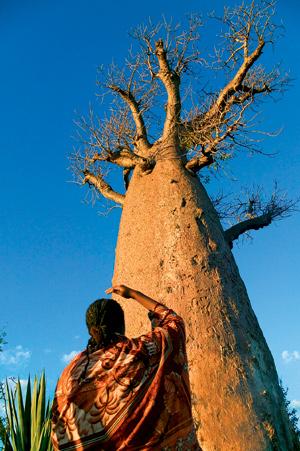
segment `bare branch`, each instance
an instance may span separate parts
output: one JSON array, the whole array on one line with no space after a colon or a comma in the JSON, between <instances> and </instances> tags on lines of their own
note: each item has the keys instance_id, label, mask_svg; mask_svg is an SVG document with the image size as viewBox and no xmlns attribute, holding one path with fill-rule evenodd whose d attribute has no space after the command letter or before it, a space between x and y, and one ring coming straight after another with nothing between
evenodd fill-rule
<instances>
[{"instance_id":1,"label":"bare branch","mask_svg":"<svg viewBox=\"0 0 300 451\"><path fill-rule=\"evenodd\" d=\"M121 204L123 203L124 196L114 191L105 181L105 176L108 168L107 162L126 170L123 174L125 183L126 190L129 182L129 171L138 165L143 172L152 170L154 166L155 162L151 157L144 157L134 152L133 142L134 140L134 132L128 118L129 110L120 108L116 113L112 112L111 116L102 120L96 117L91 107L88 118L82 117L77 121L79 138L82 145L82 149L76 150L70 158L72 171L80 184L88 184L96 189L91 191L92 202L97 199L96 193L102 194L105 197Z\"/></svg>"},{"instance_id":2,"label":"bare branch","mask_svg":"<svg viewBox=\"0 0 300 451\"><path fill-rule=\"evenodd\" d=\"M155 51L158 61L159 66L159 70L156 75L163 83L166 89L168 96L166 116L163 133L162 139L165 139L176 131L176 127L179 121L180 111L181 107L180 94L179 88L180 80L178 74L171 70L167 57L167 53L164 47L164 44L162 40L158 40L156 43L156 51Z\"/></svg>"},{"instance_id":3,"label":"bare branch","mask_svg":"<svg viewBox=\"0 0 300 451\"><path fill-rule=\"evenodd\" d=\"M111 152L105 155L97 153L94 153L91 158L85 157L85 161L88 163L94 163L98 161L104 161L112 163L124 168L128 169L132 169L137 166L140 166L142 170L148 170L154 167L154 162L152 159L143 157L138 155L131 151L124 149L122 149L118 151Z\"/></svg>"},{"instance_id":4,"label":"bare branch","mask_svg":"<svg viewBox=\"0 0 300 451\"><path fill-rule=\"evenodd\" d=\"M231 248L233 247L233 241L238 239L240 235L250 230L258 230L271 224L272 220L271 214L266 214L260 216L249 219L236 224L224 232L225 238Z\"/></svg>"},{"instance_id":5,"label":"bare branch","mask_svg":"<svg viewBox=\"0 0 300 451\"><path fill-rule=\"evenodd\" d=\"M246 192L246 199L243 200L239 198L233 203L229 203L226 207L222 206L222 199L216 207L217 211L221 209L222 210L221 217L226 218L235 217L238 222L225 231L225 237L230 246L232 247L232 242L237 239L243 234L251 230L258 230L269 225L276 220L279 220L290 216L293 212L297 210L297 205L300 199L292 200L288 199L286 194L278 188L277 181L274 185L274 190L271 196L268 200L264 200L263 190L259 187L254 191L250 192Z\"/></svg>"},{"instance_id":6,"label":"bare branch","mask_svg":"<svg viewBox=\"0 0 300 451\"><path fill-rule=\"evenodd\" d=\"M115 85L112 84L107 86L113 91L119 94L122 98L128 105L131 111L136 127L136 131L137 133L135 139L135 143L138 148L142 151L146 151L150 149L150 144L147 137L147 134L143 117L139 108L138 103L134 97L134 96L130 91L126 91Z\"/></svg>"},{"instance_id":7,"label":"bare branch","mask_svg":"<svg viewBox=\"0 0 300 451\"><path fill-rule=\"evenodd\" d=\"M132 32L132 36L138 41L141 47L143 58L141 60L149 72L151 78L154 79L159 71L159 65L156 56L156 42L160 40L164 42L167 58L169 70L180 76L181 73L185 72L193 65L205 62L201 56L198 46L200 36L199 29L203 24L201 18L198 14L192 14L187 17L187 23L183 25L179 23L173 24L172 20L168 21L164 20L156 25L153 25L150 19L148 24L141 25Z\"/></svg>"},{"instance_id":8,"label":"bare branch","mask_svg":"<svg viewBox=\"0 0 300 451\"><path fill-rule=\"evenodd\" d=\"M84 172L84 177L83 184L87 184L93 187L104 196L104 197L117 203L123 205L125 199L125 195L123 195L113 190L111 186L105 181L101 175L95 175L90 172L86 169Z\"/></svg>"},{"instance_id":9,"label":"bare branch","mask_svg":"<svg viewBox=\"0 0 300 451\"><path fill-rule=\"evenodd\" d=\"M187 30L181 30L181 25L177 24L173 25L172 21L168 22L164 20L163 23L153 27L151 22L147 25L140 26L132 34L138 41L141 46L142 53L141 62L147 69L152 81L159 78L166 90L167 94L166 116L162 138L164 140L170 136L177 137L177 128L179 121L181 106L180 94L179 87L181 74L186 71L195 64L203 63L197 44L199 39L199 27L203 25L200 17L196 15L191 15L188 19Z\"/></svg>"},{"instance_id":10,"label":"bare branch","mask_svg":"<svg viewBox=\"0 0 300 451\"><path fill-rule=\"evenodd\" d=\"M232 10L226 8L224 18L217 18L229 29L224 35L224 52L218 52L219 68L228 73L230 80L218 94L204 92L205 100L202 106L194 108L182 122L179 127L179 137L182 146L193 155L186 167L191 169L195 172L218 160L220 156L226 155L230 157L234 149L247 149L253 152L260 152L257 139L250 138L250 131L253 135L261 131L251 130L251 119L245 115L258 103L260 98L278 92L283 92L290 81L286 75L282 76L277 66L268 73L261 65L257 65L257 61L261 56L265 45L272 42L277 28L271 21L274 11L274 0L260 2L257 6L253 1L249 6L244 4Z\"/></svg>"},{"instance_id":11,"label":"bare branch","mask_svg":"<svg viewBox=\"0 0 300 451\"><path fill-rule=\"evenodd\" d=\"M248 108L249 104L244 102L238 109L232 109L231 114L219 121L215 121L213 130L209 131L205 134L205 128L201 129L200 133L202 133L201 156L197 155L188 161L185 167L196 172L202 169L202 168L210 165L216 161L215 155L221 151L220 144L226 140L229 137L233 138L233 135L243 127L245 126L243 119L244 112Z\"/></svg>"},{"instance_id":12,"label":"bare branch","mask_svg":"<svg viewBox=\"0 0 300 451\"><path fill-rule=\"evenodd\" d=\"M101 216L106 217L115 209L122 208L122 206L118 204L115 204L111 206L106 208L105 210L103 209L102 211L98 211L98 215Z\"/></svg>"},{"instance_id":13,"label":"bare branch","mask_svg":"<svg viewBox=\"0 0 300 451\"><path fill-rule=\"evenodd\" d=\"M227 105L230 106L231 102L234 101L234 94L241 89L243 82L248 72L252 66L262 53L263 48L265 44L263 38L261 38L256 48L251 55L245 58L242 64L230 82L223 89L220 93L217 99L209 110L206 115L206 120L225 111Z\"/></svg>"},{"instance_id":14,"label":"bare branch","mask_svg":"<svg viewBox=\"0 0 300 451\"><path fill-rule=\"evenodd\" d=\"M185 168L195 173L204 168L213 164L214 160L213 155L212 157L212 152L203 155L199 157L198 156L191 159L186 163Z\"/></svg>"},{"instance_id":15,"label":"bare branch","mask_svg":"<svg viewBox=\"0 0 300 451\"><path fill-rule=\"evenodd\" d=\"M98 118L91 107L87 118L82 116L76 121L78 140L84 148L85 154L91 157L96 153L100 154L104 157L111 154L115 149L132 149L134 146L135 131L133 125L130 120L130 112L127 108L123 108L118 106L115 112L112 108L109 118L105 117L102 119Z\"/></svg>"}]
</instances>

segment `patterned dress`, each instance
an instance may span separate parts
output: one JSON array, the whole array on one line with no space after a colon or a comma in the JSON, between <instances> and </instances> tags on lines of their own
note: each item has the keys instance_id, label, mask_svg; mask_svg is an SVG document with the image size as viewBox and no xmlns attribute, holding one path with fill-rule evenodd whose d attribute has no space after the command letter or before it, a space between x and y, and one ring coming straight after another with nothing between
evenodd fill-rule
<instances>
[{"instance_id":1,"label":"patterned dress","mask_svg":"<svg viewBox=\"0 0 300 451\"><path fill-rule=\"evenodd\" d=\"M83 351L65 368L57 385L53 408L53 422L52 442L55 450L76 451L166 450L200 450L196 437L191 412L191 400L185 344L185 332L183 320L173 311L159 304L152 315L152 332L130 340L120 334L116 341L106 347L91 353L85 379L82 381L81 376L87 363L87 352Z\"/></svg>"}]
</instances>

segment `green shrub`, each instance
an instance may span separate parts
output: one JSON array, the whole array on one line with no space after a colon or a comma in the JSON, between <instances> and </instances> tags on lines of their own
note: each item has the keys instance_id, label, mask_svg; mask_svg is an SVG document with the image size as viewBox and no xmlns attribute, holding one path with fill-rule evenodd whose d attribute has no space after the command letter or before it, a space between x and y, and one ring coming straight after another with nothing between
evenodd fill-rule
<instances>
[{"instance_id":1,"label":"green shrub","mask_svg":"<svg viewBox=\"0 0 300 451\"><path fill-rule=\"evenodd\" d=\"M6 382L6 399L7 421L7 426L5 430L4 451L53 451L50 437L51 433L51 408L48 400L46 404L46 396L45 375L43 373L40 379L35 377L32 391L30 377L28 379L26 393L24 402L20 380L18 380L14 388L10 388L7 380Z\"/></svg>"},{"instance_id":2,"label":"green shrub","mask_svg":"<svg viewBox=\"0 0 300 451\"><path fill-rule=\"evenodd\" d=\"M284 388L282 381L280 379L279 383L283 394L284 403L284 407L288 415L290 422L294 435L295 442L294 445L294 450L296 451L300 451L300 437L299 420L296 409L291 407L291 403L288 399L288 388Z\"/></svg>"}]
</instances>

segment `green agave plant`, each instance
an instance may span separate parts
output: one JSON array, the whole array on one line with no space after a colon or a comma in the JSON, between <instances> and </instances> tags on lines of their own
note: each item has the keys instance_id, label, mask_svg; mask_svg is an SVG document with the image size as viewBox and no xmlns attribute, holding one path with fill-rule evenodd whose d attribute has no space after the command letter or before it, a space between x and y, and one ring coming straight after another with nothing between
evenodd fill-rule
<instances>
[{"instance_id":1,"label":"green agave plant","mask_svg":"<svg viewBox=\"0 0 300 451\"><path fill-rule=\"evenodd\" d=\"M46 391L45 374L43 373L40 379L35 377L32 392L30 377L28 379L24 404L20 380L18 380L14 388L10 388L6 380L6 394L7 426L6 435L4 443L4 451L52 451L53 449L51 442L51 407L48 400L46 404Z\"/></svg>"}]
</instances>

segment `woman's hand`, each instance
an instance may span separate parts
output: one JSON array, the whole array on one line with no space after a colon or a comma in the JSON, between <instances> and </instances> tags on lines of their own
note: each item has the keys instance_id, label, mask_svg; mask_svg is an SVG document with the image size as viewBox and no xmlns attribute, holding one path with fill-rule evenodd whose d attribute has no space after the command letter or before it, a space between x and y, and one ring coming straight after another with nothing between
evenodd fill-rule
<instances>
[{"instance_id":1,"label":"woman's hand","mask_svg":"<svg viewBox=\"0 0 300 451\"><path fill-rule=\"evenodd\" d=\"M156 306L160 304L160 303L138 291L128 287L124 285L114 285L114 286L104 291L108 294L113 293L114 293L125 298L131 298L135 300L139 303L144 307L150 311L155 311Z\"/></svg>"},{"instance_id":2,"label":"woman's hand","mask_svg":"<svg viewBox=\"0 0 300 451\"><path fill-rule=\"evenodd\" d=\"M114 293L127 299L130 298L132 298L133 290L130 288L124 285L115 285L110 288L106 290L105 291L106 294L109 294Z\"/></svg>"}]
</instances>

